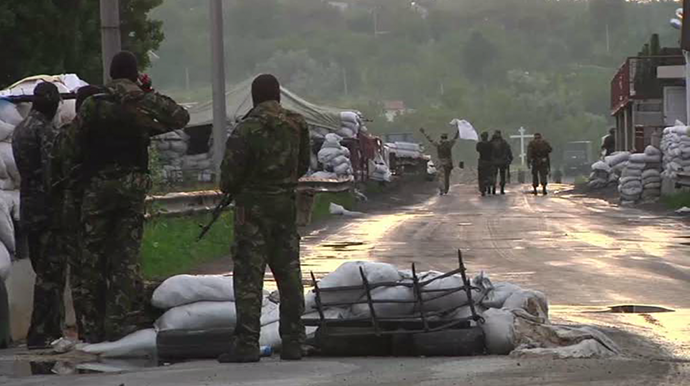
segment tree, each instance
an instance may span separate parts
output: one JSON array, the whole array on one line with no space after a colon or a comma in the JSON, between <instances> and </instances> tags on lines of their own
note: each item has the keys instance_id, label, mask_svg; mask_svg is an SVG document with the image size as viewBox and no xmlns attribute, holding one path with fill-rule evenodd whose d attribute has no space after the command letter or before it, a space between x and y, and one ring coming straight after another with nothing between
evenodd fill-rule
<instances>
[{"instance_id":1,"label":"tree","mask_svg":"<svg viewBox=\"0 0 690 386\"><path fill-rule=\"evenodd\" d=\"M81 77L89 82L100 83L102 71L101 56L99 2L92 0L34 0L30 1L9 1L0 3L0 48L3 58L0 62L0 87L6 86L24 77L37 74L77 73ZM162 22L149 20L148 13L155 7L161 4L163 0L121 0L121 26L123 49L130 50L136 54L143 68L149 65L148 52L157 48L163 39Z\"/></svg>"},{"instance_id":2,"label":"tree","mask_svg":"<svg viewBox=\"0 0 690 386\"><path fill-rule=\"evenodd\" d=\"M463 68L466 74L470 79L477 80L483 80L489 66L493 63L496 58L496 47L488 40L484 36L481 32L474 31L469 40L465 45L462 51Z\"/></svg>"}]
</instances>

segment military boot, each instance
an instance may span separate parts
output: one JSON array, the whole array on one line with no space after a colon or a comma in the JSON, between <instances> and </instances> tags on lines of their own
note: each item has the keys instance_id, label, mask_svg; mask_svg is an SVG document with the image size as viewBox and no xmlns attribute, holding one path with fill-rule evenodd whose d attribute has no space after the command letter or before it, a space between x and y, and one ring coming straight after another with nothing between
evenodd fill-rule
<instances>
[{"instance_id":1,"label":"military boot","mask_svg":"<svg viewBox=\"0 0 690 386\"><path fill-rule=\"evenodd\" d=\"M260 359L260 349L256 346L246 346L233 344L231 351L227 353L221 354L218 358L218 363L247 363L258 362Z\"/></svg>"},{"instance_id":2,"label":"military boot","mask_svg":"<svg viewBox=\"0 0 690 386\"><path fill-rule=\"evenodd\" d=\"M505 195L505 187L503 186L501 186L500 193L501 195Z\"/></svg>"},{"instance_id":3,"label":"military boot","mask_svg":"<svg viewBox=\"0 0 690 386\"><path fill-rule=\"evenodd\" d=\"M543 195L547 195L548 193L547 194L547 190L546 186L543 186Z\"/></svg>"},{"instance_id":4,"label":"military boot","mask_svg":"<svg viewBox=\"0 0 690 386\"><path fill-rule=\"evenodd\" d=\"M535 187L537 186L533 187L533 193L535 196L538 195L537 187Z\"/></svg>"}]
</instances>

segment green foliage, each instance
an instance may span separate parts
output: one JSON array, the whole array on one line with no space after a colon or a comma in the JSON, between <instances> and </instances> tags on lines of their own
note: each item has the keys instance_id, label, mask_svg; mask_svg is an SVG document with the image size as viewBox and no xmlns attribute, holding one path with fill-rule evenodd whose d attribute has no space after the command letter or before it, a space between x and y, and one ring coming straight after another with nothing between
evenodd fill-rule
<instances>
[{"instance_id":1,"label":"green foliage","mask_svg":"<svg viewBox=\"0 0 690 386\"><path fill-rule=\"evenodd\" d=\"M0 62L0 88L30 75L43 74L77 73L82 78L93 83L102 83L102 73L99 2L94 0L65 0L58 2L47 0L32 0L30 1L4 1L0 3L0 48L3 58ZM142 69L149 65L148 51L157 49L163 39L162 22L151 20L148 16L150 10L162 4L163 0L120 0L121 20L122 48L136 53Z\"/></svg>"},{"instance_id":2,"label":"green foliage","mask_svg":"<svg viewBox=\"0 0 690 386\"><path fill-rule=\"evenodd\" d=\"M163 165L160 159L159 151L155 145L151 144L149 147L149 170L152 182L152 192L156 193L160 192L164 190L164 176Z\"/></svg>"},{"instance_id":3,"label":"green foliage","mask_svg":"<svg viewBox=\"0 0 690 386\"><path fill-rule=\"evenodd\" d=\"M152 219L146 223L144 233L141 252L142 256L142 270L146 279L163 279L173 275L186 272L191 268L197 265L229 254L233 236L232 211L224 213L214 225L201 242L195 242L200 230L199 224L206 224L210 219L210 214L198 215L183 217L168 218L160 217Z\"/></svg>"},{"instance_id":4,"label":"green foliage","mask_svg":"<svg viewBox=\"0 0 690 386\"><path fill-rule=\"evenodd\" d=\"M671 209L678 209L684 207L690 207L690 192L681 192L670 195L662 196L661 202Z\"/></svg>"}]
</instances>

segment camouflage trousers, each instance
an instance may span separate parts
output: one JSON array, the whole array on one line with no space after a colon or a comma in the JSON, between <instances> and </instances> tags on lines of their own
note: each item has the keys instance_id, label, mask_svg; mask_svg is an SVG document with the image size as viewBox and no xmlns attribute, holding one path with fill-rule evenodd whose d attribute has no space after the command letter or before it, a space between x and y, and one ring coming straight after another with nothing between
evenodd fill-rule
<instances>
[{"instance_id":1,"label":"camouflage trousers","mask_svg":"<svg viewBox=\"0 0 690 386\"><path fill-rule=\"evenodd\" d=\"M542 164L538 165L534 164L531 169L532 173L533 181L532 186L536 188L541 184L544 187L546 187L548 183L548 176L549 170L548 165Z\"/></svg>"},{"instance_id":2,"label":"camouflage trousers","mask_svg":"<svg viewBox=\"0 0 690 386\"><path fill-rule=\"evenodd\" d=\"M479 192L483 193L487 192L487 189L494 186L495 182L494 178L495 174L494 170L494 166L492 162L488 161L478 160L478 178Z\"/></svg>"},{"instance_id":3,"label":"camouflage trousers","mask_svg":"<svg viewBox=\"0 0 690 386\"><path fill-rule=\"evenodd\" d=\"M27 231L29 257L36 276L34 287L33 304L33 309L30 326L27 337L27 345L32 346L42 346L54 339L62 337L64 321L64 292L67 270L67 258L59 232L46 227L40 230L32 229Z\"/></svg>"},{"instance_id":4,"label":"camouflage trousers","mask_svg":"<svg viewBox=\"0 0 690 386\"><path fill-rule=\"evenodd\" d=\"M83 230L82 243L82 253L74 255L70 266L72 290L80 338L88 342L94 342L106 340L114 341L136 330L141 324L146 323L144 310L146 302L140 264L140 247L143 230L145 203L145 196L151 182L147 174L141 173L130 173L114 178L94 177L84 191L81 208L81 215Z\"/></svg>"},{"instance_id":5,"label":"camouflage trousers","mask_svg":"<svg viewBox=\"0 0 690 386\"><path fill-rule=\"evenodd\" d=\"M439 162L440 166L441 177L439 182L440 184L439 190L444 194L446 194L449 192L450 182L450 178L453 168L452 160L441 159Z\"/></svg>"},{"instance_id":6,"label":"camouflage trousers","mask_svg":"<svg viewBox=\"0 0 690 386\"><path fill-rule=\"evenodd\" d=\"M267 266L271 269L280 293L280 335L283 342L302 343L305 339L305 329L301 319L304 309L304 296L299 256L300 240L296 227L296 204L294 195L255 195L238 199L234 215L235 239L232 252L234 267L233 277L236 302L237 322L234 333L236 346L250 348L258 347L261 327L260 321L262 304L264 274Z\"/></svg>"}]
</instances>

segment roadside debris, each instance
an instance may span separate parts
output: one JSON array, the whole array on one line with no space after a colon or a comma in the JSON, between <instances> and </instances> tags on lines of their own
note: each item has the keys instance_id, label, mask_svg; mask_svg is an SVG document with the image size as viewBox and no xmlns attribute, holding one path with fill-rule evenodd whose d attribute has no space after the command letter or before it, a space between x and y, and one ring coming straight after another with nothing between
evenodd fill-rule
<instances>
[{"instance_id":1,"label":"roadside debris","mask_svg":"<svg viewBox=\"0 0 690 386\"><path fill-rule=\"evenodd\" d=\"M680 208L675 211L675 213L680 214L686 214L690 213L690 208L689 208L685 206L681 208Z\"/></svg>"},{"instance_id":2,"label":"roadside debris","mask_svg":"<svg viewBox=\"0 0 690 386\"><path fill-rule=\"evenodd\" d=\"M354 217L363 215L363 213L362 212L350 211L346 209L342 206L334 203L330 203L329 210L332 215L337 215L350 216Z\"/></svg>"}]
</instances>

